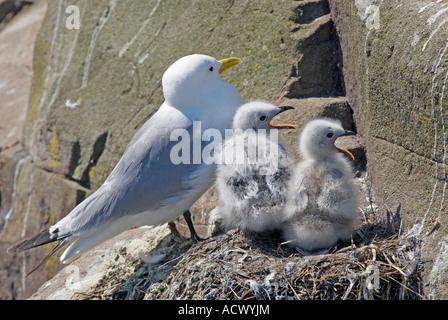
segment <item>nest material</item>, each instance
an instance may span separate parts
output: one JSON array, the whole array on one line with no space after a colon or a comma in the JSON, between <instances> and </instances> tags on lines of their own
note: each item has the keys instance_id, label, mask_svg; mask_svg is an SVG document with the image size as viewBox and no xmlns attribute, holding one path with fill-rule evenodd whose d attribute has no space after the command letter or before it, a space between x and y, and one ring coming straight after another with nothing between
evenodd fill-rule
<instances>
[{"instance_id":1,"label":"nest material","mask_svg":"<svg viewBox=\"0 0 448 320\"><path fill-rule=\"evenodd\" d=\"M236 229L193 244L189 240L179 241L168 236L164 245L152 252L152 257L163 256L160 261L145 263L139 258L130 258L123 264L111 270L102 280L92 292L82 294L77 298L88 299L239 299L372 299L421 299L422 295L418 246L413 239L402 236L399 231L393 230L385 224L365 224L354 235L350 244L334 248L330 254L303 256L283 243L279 233L271 232L258 234L240 231Z\"/></svg>"},{"instance_id":2,"label":"nest material","mask_svg":"<svg viewBox=\"0 0 448 320\"><path fill-rule=\"evenodd\" d=\"M419 276L417 259L415 255L413 242L405 239L393 238L373 241L369 244L359 246L351 245L329 254L313 256L302 256L297 253L292 253L289 248L275 247L272 242L268 245L256 235L234 230L216 239L212 239L193 247L173 271L172 275L165 281L150 288L144 298L151 299L304 299L416 299L420 297ZM276 236L271 234L270 241Z\"/></svg>"}]
</instances>

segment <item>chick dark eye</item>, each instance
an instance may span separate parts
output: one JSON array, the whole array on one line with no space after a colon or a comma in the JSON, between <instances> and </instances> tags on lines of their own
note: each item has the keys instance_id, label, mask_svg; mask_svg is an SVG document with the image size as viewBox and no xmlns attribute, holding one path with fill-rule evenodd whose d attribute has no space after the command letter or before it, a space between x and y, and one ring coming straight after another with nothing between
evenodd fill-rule
<instances>
[{"instance_id":1,"label":"chick dark eye","mask_svg":"<svg viewBox=\"0 0 448 320\"><path fill-rule=\"evenodd\" d=\"M213 72L213 66L209 68L209 71Z\"/></svg>"},{"instance_id":2,"label":"chick dark eye","mask_svg":"<svg viewBox=\"0 0 448 320\"><path fill-rule=\"evenodd\" d=\"M260 119L261 121L265 121L267 117L265 116L261 116Z\"/></svg>"},{"instance_id":3,"label":"chick dark eye","mask_svg":"<svg viewBox=\"0 0 448 320\"><path fill-rule=\"evenodd\" d=\"M333 132L332 134L331 132L327 134L328 139L329 138L332 138L333 136Z\"/></svg>"}]
</instances>

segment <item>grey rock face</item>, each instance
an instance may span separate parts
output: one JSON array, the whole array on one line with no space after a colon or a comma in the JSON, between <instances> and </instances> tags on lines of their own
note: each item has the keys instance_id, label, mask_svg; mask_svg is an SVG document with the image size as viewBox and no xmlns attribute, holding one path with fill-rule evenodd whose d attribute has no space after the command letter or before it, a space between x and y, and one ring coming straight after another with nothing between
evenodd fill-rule
<instances>
[{"instance_id":1,"label":"grey rock face","mask_svg":"<svg viewBox=\"0 0 448 320\"><path fill-rule=\"evenodd\" d=\"M364 206L373 209L365 215L366 220L385 212L399 212L403 229L417 239L419 253L427 262L423 276L425 296L429 298L446 298L447 254L447 232L445 224L447 94L446 90L448 58L446 22L447 6L445 2L351 0L267 1L200 1L193 4L181 1L72 1L80 10L81 24L79 29L68 29L66 25L68 1L50 1L34 46L33 71L26 116L23 120L23 135L7 157L3 150L0 155L1 191L0 250L38 232L61 218L101 185L113 168L135 132L157 109L162 102L161 77L166 68L181 56L193 53L202 53L221 58L236 56L244 61L222 76L239 90L244 100L269 99L278 105L293 105L296 111L280 115L279 120L300 125L313 118L321 116L339 118L345 128L360 133L356 139L340 142L353 152L358 160L355 166L370 188ZM70 293L53 294L69 277L56 260L49 261L44 268L24 280L24 274L40 261L51 248L42 247L21 255L1 255L0 268L2 277L0 292L2 298L27 298L56 274L59 281L49 282L38 292L51 292L34 298L68 298ZM140 257L138 252L162 254L155 243L167 236L160 228L154 235L147 229L127 233L117 242L112 241L97 249L108 251L100 268L96 269L95 282L107 275L115 258L125 266L132 267ZM206 236L209 228L209 214L218 203L216 192L213 186L193 205L192 212L200 235ZM291 146L295 143L297 131L282 131L282 139ZM79 259L80 270L90 270L94 263L87 257ZM129 261L121 258L119 244L133 252ZM137 236L151 238L147 247L131 239ZM182 234L187 230L181 218L176 222ZM157 297L156 286L145 297ZM4 213L12 210L5 224ZM378 209L372 202L372 198L378 202Z\"/></svg>"},{"instance_id":2,"label":"grey rock face","mask_svg":"<svg viewBox=\"0 0 448 320\"><path fill-rule=\"evenodd\" d=\"M428 298L443 299L447 297L447 289L443 282L447 275L446 254L447 231L445 227L446 219L446 148L448 97L446 93L448 57L447 30L447 4L443 2L421 1L408 1L404 2L367 0L345 1L331 1L330 6L343 52L343 67L348 101L352 106L357 127L365 141L370 172L379 206L385 208L400 208L405 228L420 240L422 257L428 261L424 274L425 290Z\"/></svg>"}]
</instances>

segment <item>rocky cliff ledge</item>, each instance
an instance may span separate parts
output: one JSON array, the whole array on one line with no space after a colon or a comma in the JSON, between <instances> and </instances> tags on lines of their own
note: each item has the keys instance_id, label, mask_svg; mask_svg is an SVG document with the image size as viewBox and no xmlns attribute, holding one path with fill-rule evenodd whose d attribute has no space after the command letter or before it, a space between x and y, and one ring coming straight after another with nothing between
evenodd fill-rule
<instances>
[{"instance_id":1,"label":"rocky cliff ledge","mask_svg":"<svg viewBox=\"0 0 448 320\"><path fill-rule=\"evenodd\" d=\"M182 1L59 1L49 2L34 48L34 73L21 151L2 170L9 173L11 183L2 185L2 213L0 221L0 251L64 216L103 182L135 132L155 111L163 100L160 83L164 70L179 57L193 53L203 53L218 57L237 56L244 62L224 75L225 80L235 85L245 100L263 98L295 106L295 112L282 114L283 119L300 124L316 116L329 116L341 119L345 127L359 132L358 138L345 141L356 156L356 176L364 197L360 210L365 224L354 233L352 243L339 245L331 254L305 257L288 249L277 234L252 235L235 230L225 233L212 233L211 213L218 203L213 187L192 207L195 223L206 240L197 244L170 235L166 226L134 229L106 242L63 269L57 261L49 261L44 268L25 279L24 275L50 250L44 247L22 255L8 256L2 254L1 268L5 270L0 289L3 298L25 298L44 299L152 299L156 298L221 299L273 298L284 299L379 299L446 298L447 260L447 234L444 201L446 187L445 122L447 99L445 93L447 58L447 3L438 1L313 0L305 1L200 1L193 4ZM70 4L80 8L80 29L67 29L65 8ZM297 132L288 131L282 137L293 147ZM176 221L183 233L183 220Z\"/></svg>"}]
</instances>

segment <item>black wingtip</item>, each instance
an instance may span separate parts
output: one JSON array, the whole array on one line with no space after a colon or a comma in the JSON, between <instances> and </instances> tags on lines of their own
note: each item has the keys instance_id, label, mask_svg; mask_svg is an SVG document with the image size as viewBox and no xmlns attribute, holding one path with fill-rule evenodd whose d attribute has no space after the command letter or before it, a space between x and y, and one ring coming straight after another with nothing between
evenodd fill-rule
<instances>
[{"instance_id":1,"label":"black wingtip","mask_svg":"<svg viewBox=\"0 0 448 320\"><path fill-rule=\"evenodd\" d=\"M45 229L34 236L28 239L26 239L17 244L12 246L7 249L7 252L12 253L20 252L39 246L52 242L59 240L56 233L53 237L52 237L49 231L49 229Z\"/></svg>"},{"instance_id":2,"label":"black wingtip","mask_svg":"<svg viewBox=\"0 0 448 320\"><path fill-rule=\"evenodd\" d=\"M56 254L67 246L70 242L71 241L66 238L62 239L64 240L59 241L59 242L51 252L35 267L25 275L25 278L28 278L27 277L38 269L48 261L52 256Z\"/></svg>"}]
</instances>

